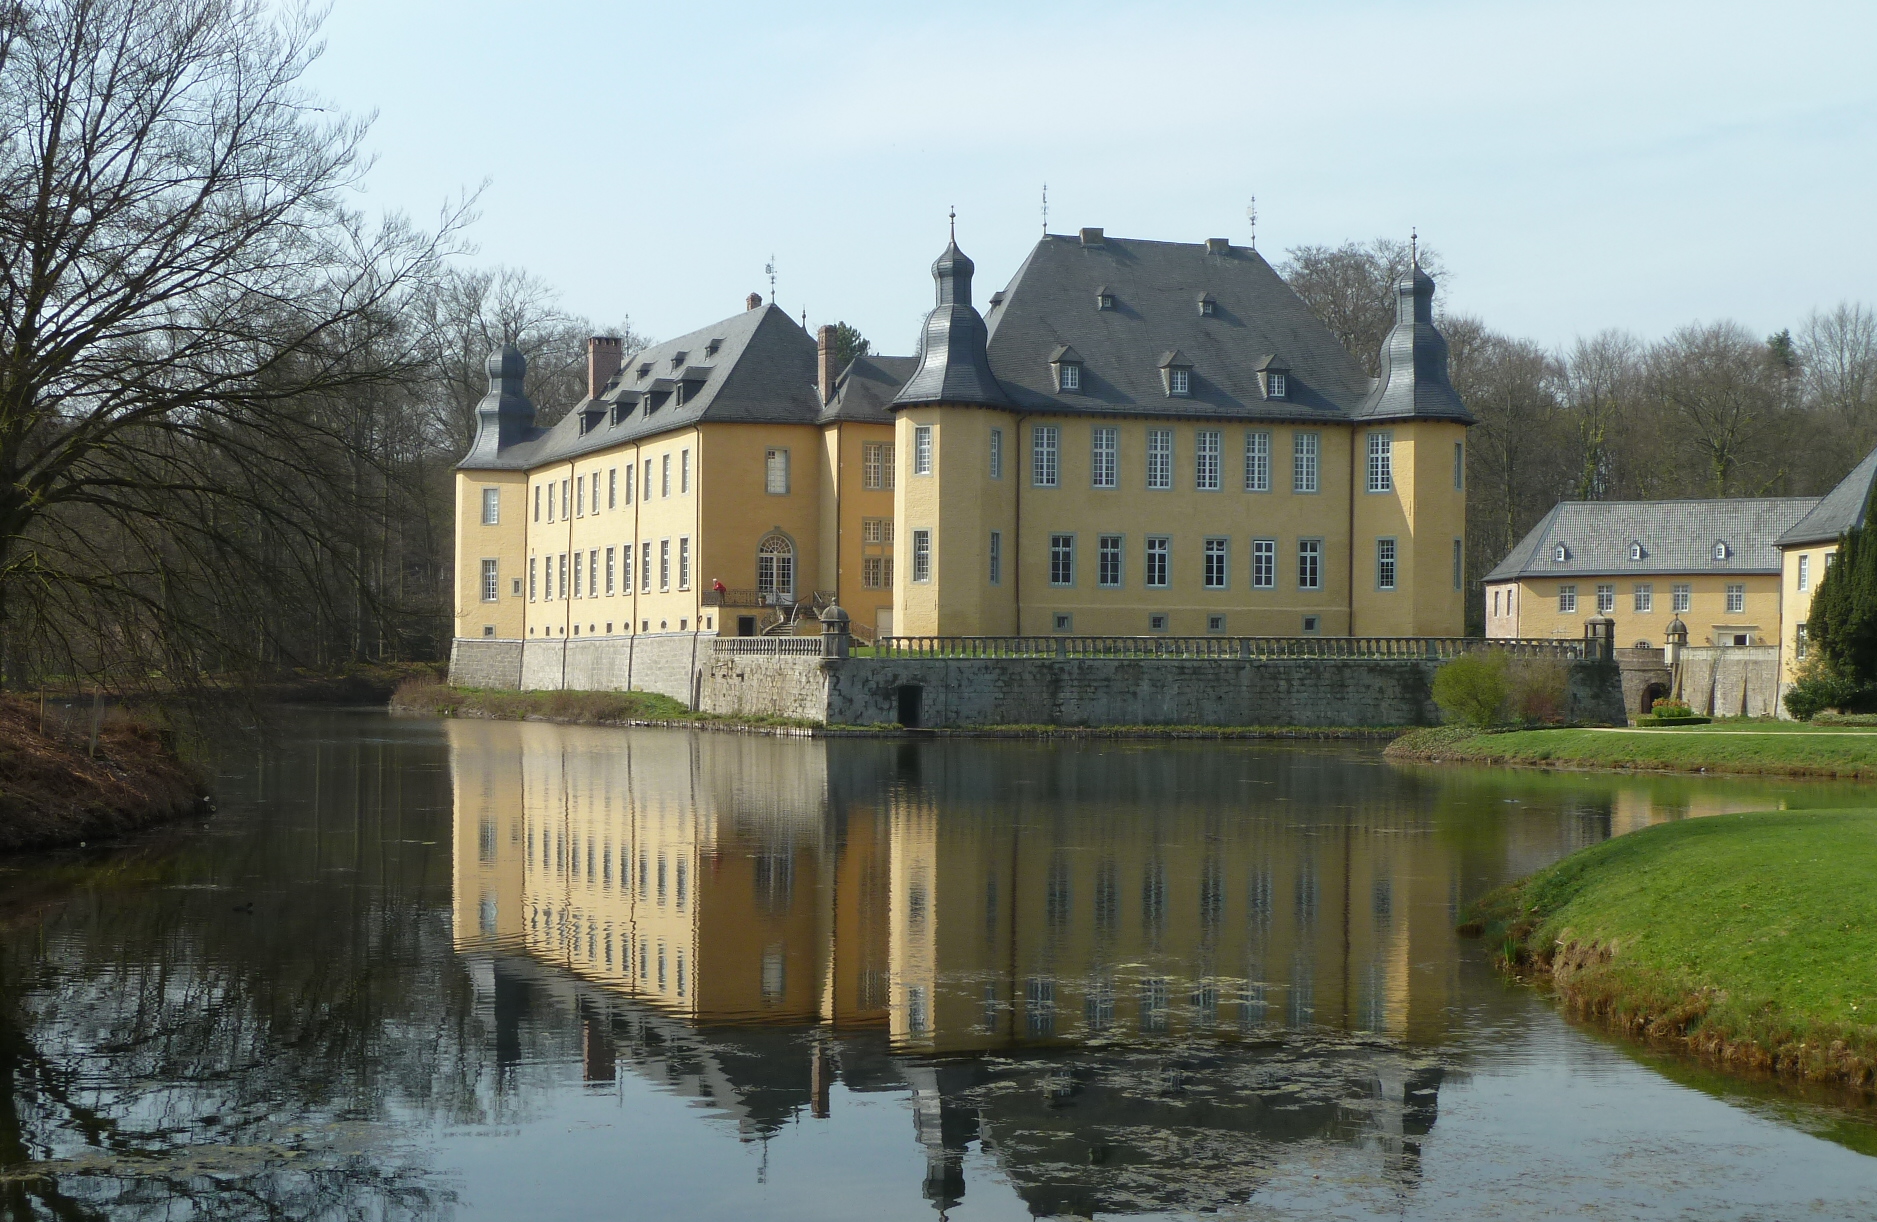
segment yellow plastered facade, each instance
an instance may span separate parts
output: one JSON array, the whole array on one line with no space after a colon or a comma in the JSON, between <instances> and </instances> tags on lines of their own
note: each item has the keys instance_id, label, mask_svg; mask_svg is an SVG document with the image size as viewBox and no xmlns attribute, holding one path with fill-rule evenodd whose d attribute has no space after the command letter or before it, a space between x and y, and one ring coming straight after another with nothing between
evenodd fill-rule
<instances>
[{"instance_id":1,"label":"yellow plastered facade","mask_svg":"<svg viewBox=\"0 0 1877 1222\"><path fill-rule=\"evenodd\" d=\"M1835 561L1839 545L1835 542L1821 542L1782 549L1782 569L1780 587L1783 609L1779 640L1781 683L1786 684L1796 680L1798 667L1805 659L1805 632L1812 600L1829 565Z\"/></svg>"},{"instance_id":2,"label":"yellow plastered facade","mask_svg":"<svg viewBox=\"0 0 1877 1222\"><path fill-rule=\"evenodd\" d=\"M1460 635L1464 595L1453 578L1453 545L1464 537L1465 491L1454 470L1465 427L1448 422L1410 421L1385 426L1393 475L1385 492L1365 492L1368 427L1339 422L1285 423L1022 413L941 404L902 409L895 429L900 472L895 502L899 531L895 620L905 635L1073 634L1082 635ZM1170 488L1148 488L1149 433L1171 432ZM1095 429L1114 429L1114 486L1096 486ZM1259 490L1247 491L1247 434L1262 434L1269 471ZM1218 488L1201 487L1198 459L1201 434L1218 438ZM1054 486L1037 477L1038 428L1055 430ZM1384 538L1395 541L1395 587L1380 588L1376 546ZM1148 540L1166 540L1166 583L1149 585ZM1314 449L1315 488L1297 478L1299 437ZM1223 584L1208 584L1207 542L1223 541ZM1100 563L1105 540L1120 539L1119 580ZM1306 586L1300 546L1316 546L1316 585ZM1263 540L1273 549L1269 569L1260 575L1255 548ZM929 468L920 471L920 429L930 429ZM1071 562L1065 568L1051 557L1065 538Z\"/></svg>"},{"instance_id":3,"label":"yellow plastered facade","mask_svg":"<svg viewBox=\"0 0 1877 1222\"><path fill-rule=\"evenodd\" d=\"M1679 617L1688 628L1690 646L1735 645L1737 635L1747 635L1749 645L1773 644L1781 632L1781 578L1773 574L1689 574L1629 572L1618 575L1581 575L1489 583L1484 587L1487 637L1582 638L1586 619L1598 614L1598 588L1609 586L1613 608L1606 613L1615 623L1614 640L1620 648L1643 642L1661 648L1669 621ZM1742 611L1728 611L1729 586L1742 586ZM1688 609L1676 610L1675 588L1688 586ZM1637 611L1636 598L1639 587L1647 589L1650 610ZM1561 596L1566 589L1575 597Z\"/></svg>"},{"instance_id":4,"label":"yellow plastered facade","mask_svg":"<svg viewBox=\"0 0 1877 1222\"><path fill-rule=\"evenodd\" d=\"M455 482L456 504L454 636L516 640L525 636L525 577L527 541L525 518L526 477L521 472L457 471ZM485 582L485 565L494 562L495 597L489 598ZM486 522L485 499L492 493L496 500L495 522Z\"/></svg>"}]
</instances>

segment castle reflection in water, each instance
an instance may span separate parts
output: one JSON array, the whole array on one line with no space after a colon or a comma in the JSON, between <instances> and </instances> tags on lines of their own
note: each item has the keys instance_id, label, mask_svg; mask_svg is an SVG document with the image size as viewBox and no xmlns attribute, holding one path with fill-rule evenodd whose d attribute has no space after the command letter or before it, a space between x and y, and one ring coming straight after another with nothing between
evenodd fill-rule
<instances>
[{"instance_id":1,"label":"castle reflection in water","mask_svg":"<svg viewBox=\"0 0 1877 1222\"><path fill-rule=\"evenodd\" d=\"M758 1137L803 1110L826 1115L833 1088L910 1092L916 1138L927 1150L927 1195L942 1209L963 1195L963 1150L979 1141L1037 1214L1217 1207L1247 1199L1281 1143L1310 1140L1372 1150L1385 1178L1408 1191L1450 1061L1440 1055L1468 960L1453 933L1460 899L1569 849L1659 816L1619 796L1561 821L1508 818L1496 789L1457 791L1435 775L1406 786L1370 753L1203 744L890 742L453 721L455 939L493 1010L499 1061L514 1065L534 1027L576 1027L587 1079L610 1081L620 1065L701 1100Z\"/></svg>"}]
</instances>

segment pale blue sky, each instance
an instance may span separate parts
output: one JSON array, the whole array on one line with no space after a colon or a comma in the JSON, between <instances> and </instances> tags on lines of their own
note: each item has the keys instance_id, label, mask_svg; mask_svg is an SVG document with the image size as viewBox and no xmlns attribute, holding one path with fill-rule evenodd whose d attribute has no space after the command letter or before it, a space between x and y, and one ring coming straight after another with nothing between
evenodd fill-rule
<instances>
[{"instance_id":1,"label":"pale blue sky","mask_svg":"<svg viewBox=\"0 0 1877 1222\"><path fill-rule=\"evenodd\" d=\"M944 244L946 208L957 205L959 242L978 264L980 299L1007 280L1040 231L1039 188L1048 181L1052 232L1099 224L1115 235L1171 240L1246 239L1246 200L1258 197L1258 245L1275 263L1287 246L1421 232L1453 270L1448 305L1552 345L1614 325L1654 337L1692 320L1734 317L1761 334L1843 299L1877 300L1877 249L1871 240L1877 157L1877 4L1427 3L1151 4L626 4L549 0L523 6L464 0L335 0L314 87L351 112L377 111L369 203L429 218L449 195L489 178L474 233L480 262L522 265L558 286L569 309L669 337L737 311L776 255L779 304L815 324L846 319L887 352L909 352L932 295L928 265Z\"/></svg>"}]
</instances>

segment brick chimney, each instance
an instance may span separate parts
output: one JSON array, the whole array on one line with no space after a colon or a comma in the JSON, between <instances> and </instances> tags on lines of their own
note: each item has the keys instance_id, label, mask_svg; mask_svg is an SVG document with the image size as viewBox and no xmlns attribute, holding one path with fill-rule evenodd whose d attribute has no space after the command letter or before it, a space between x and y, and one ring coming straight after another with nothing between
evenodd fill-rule
<instances>
[{"instance_id":1,"label":"brick chimney","mask_svg":"<svg viewBox=\"0 0 1877 1222\"><path fill-rule=\"evenodd\" d=\"M588 349L589 398L598 398L608 383L620 369L622 358L622 340L617 337L595 336L589 338Z\"/></svg>"},{"instance_id":2,"label":"brick chimney","mask_svg":"<svg viewBox=\"0 0 1877 1222\"><path fill-rule=\"evenodd\" d=\"M746 308L749 310L755 310L761 307L763 303L762 294L753 292L748 295L746 302Z\"/></svg>"},{"instance_id":3,"label":"brick chimney","mask_svg":"<svg viewBox=\"0 0 1877 1222\"><path fill-rule=\"evenodd\" d=\"M836 326L824 325L817 330L818 368L818 383L821 400L824 405L831 401L835 391L835 384L840 372L836 365Z\"/></svg>"}]
</instances>

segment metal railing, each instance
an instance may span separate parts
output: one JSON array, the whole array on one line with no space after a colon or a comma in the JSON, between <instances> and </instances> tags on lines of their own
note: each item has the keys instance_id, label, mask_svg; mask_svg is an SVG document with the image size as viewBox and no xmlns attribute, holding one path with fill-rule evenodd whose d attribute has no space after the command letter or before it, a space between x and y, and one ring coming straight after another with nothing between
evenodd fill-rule
<instances>
[{"instance_id":1,"label":"metal railing","mask_svg":"<svg viewBox=\"0 0 1877 1222\"><path fill-rule=\"evenodd\" d=\"M718 653L736 655L822 657L824 649L822 636L776 636L720 637L713 642L713 648Z\"/></svg>"},{"instance_id":2,"label":"metal railing","mask_svg":"<svg viewBox=\"0 0 1877 1222\"><path fill-rule=\"evenodd\" d=\"M857 654L888 658L1082 658L1263 660L1268 659L1444 660L1477 650L1491 650L1522 657L1584 658L1585 641L1571 638L1370 637L1303 636L1295 637L1188 637L1154 636L1104 637L1049 635L1045 636L883 636Z\"/></svg>"}]
</instances>

